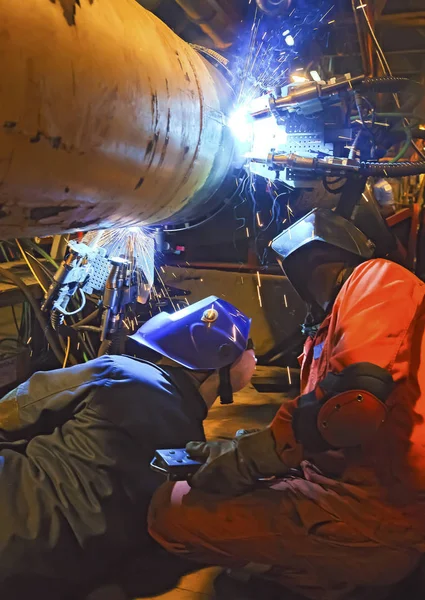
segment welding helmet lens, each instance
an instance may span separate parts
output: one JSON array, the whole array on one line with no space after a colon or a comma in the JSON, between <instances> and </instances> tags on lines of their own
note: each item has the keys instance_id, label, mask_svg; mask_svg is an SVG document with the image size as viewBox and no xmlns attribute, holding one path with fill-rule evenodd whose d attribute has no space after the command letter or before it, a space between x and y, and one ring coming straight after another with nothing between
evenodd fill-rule
<instances>
[{"instance_id":1,"label":"welding helmet lens","mask_svg":"<svg viewBox=\"0 0 425 600\"><path fill-rule=\"evenodd\" d=\"M292 285L301 297L308 302L313 301L307 290L306 280L316 267L327 262L342 262L353 265L358 264L373 257L375 248L373 243L352 223L329 209L315 209L288 228L272 241L272 247L278 256L278 261Z\"/></svg>"},{"instance_id":2,"label":"welding helmet lens","mask_svg":"<svg viewBox=\"0 0 425 600\"><path fill-rule=\"evenodd\" d=\"M151 349L191 370L216 370L233 364L246 349L248 344L251 320L231 304L214 296L211 296L183 309L171 314L163 312L156 315L149 320L130 338L134 341Z\"/></svg>"}]
</instances>

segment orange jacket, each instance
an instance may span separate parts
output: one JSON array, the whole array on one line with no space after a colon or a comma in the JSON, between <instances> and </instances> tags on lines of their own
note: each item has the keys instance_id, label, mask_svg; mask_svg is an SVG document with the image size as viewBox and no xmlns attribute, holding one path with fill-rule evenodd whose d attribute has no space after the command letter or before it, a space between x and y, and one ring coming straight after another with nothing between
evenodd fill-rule
<instances>
[{"instance_id":1,"label":"orange jacket","mask_svg":"<svg viewBox=\"0 0 425 600\"><path fill-rule=\"evenodd\" d=\"M371 444L366 447L338 452L329 452L310 457L295 440L292 428L292 415L299 399L283 404L271 425L281 459L290 467L298 466L304 460L306 478L320 484L324 489L339 493L340 499L334 501L333 510L339 510L342 518L356 518L346 514L347 507L341 503L341 497L349 490L351 495L362 499L362 522L379 518L399 523L399 534L405 528L416 531L417 535L412 533L412 543L421 545L425 534L425 284L409 271L394 263L380 259L365 262L356 268L338 295L331 313L322 324L315 338L307 340L304 350L301 375L302 393L310 392L322 381L328 372L339 372L352 363L371 362L389 371L397 385L387 402L390 414ZM312 464L319 468L320 472L310 466Z\"/></svg>"}]
</instances>

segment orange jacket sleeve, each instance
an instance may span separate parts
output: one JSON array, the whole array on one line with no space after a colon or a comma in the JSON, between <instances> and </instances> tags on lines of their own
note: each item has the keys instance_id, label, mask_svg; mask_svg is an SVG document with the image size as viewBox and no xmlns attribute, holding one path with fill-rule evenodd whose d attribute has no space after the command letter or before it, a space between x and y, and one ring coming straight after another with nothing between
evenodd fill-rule
<instances>
[{"instance_id":1,"label":"orange jacket sleeve","mask_svg":"<svg viewBox=\"0 0 425 600\"><path fill-rule=\"evenodd\" d=\"M396 383L401 383L408 378L414 339L414 323L417 316L423 313L424 292L425 286L417 277L399 265L385 260L377 259L365 263L356 268L337 297L332 312L321 358L321 379L329 372L340 372L349 365L361 362L369 362L388 370ZM299 399L282 404L271 426L281 458L288 467L293 467L301 461L304 454L302 446L296 442L292 428L292 416ZM311 372L318 367L313 364L309 376L318 375ZM397 387L393 394L397 394Z\"/></svg>"}]
</instances>

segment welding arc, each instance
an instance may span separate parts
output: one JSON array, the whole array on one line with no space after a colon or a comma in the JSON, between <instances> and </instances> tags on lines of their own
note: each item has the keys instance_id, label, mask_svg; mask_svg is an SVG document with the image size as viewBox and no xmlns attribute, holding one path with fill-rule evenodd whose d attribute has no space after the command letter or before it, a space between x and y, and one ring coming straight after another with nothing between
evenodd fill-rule
<instances>
[{"instance_id":1,"label":"welding arc","mask_svg":"<svg viewBox=\"0 0 425 600\"><path fill-rule=\"evenodd\" d=\"M4 279L8 280L18 287L24 295L31 306L43 332L57 360L62 366L65 356L65 355L61 350L56 341L45 318L41 312L37 302L31 292L29 287L18 277L10 271L0 267L0 274Z\"/></svg>"}]
</instances>

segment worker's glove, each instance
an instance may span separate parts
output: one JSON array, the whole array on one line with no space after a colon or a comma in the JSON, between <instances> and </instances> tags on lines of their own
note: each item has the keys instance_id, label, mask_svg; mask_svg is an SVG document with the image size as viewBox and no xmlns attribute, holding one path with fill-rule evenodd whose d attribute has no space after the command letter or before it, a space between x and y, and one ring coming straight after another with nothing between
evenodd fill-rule
<instances>
[{"instance_id":1,"label":"worker's glove","mask_svg":"<svg viewBox=\"0 0 425 600\"><path fill-rule=\"evenodd\" d=\"M192 459L206 460L205 464L200 468L190 481L191 486L210 493L236 496L244 493L253 488L260 479L283 475L289 471L276 452L276 444L271 430L268 428L255 433L238 437L232 440L221 440L204 443L198 442L187 443L186 450Z\"/></svg>"}]
</instances>

